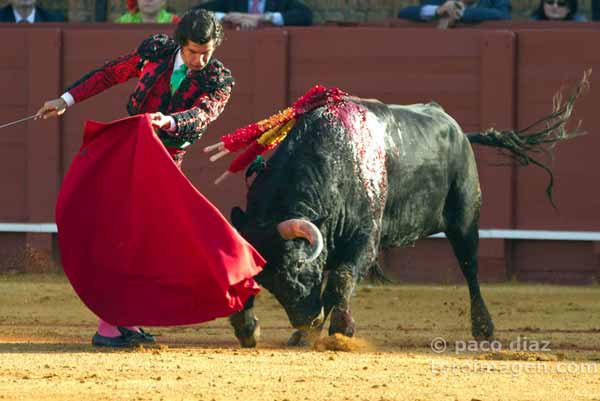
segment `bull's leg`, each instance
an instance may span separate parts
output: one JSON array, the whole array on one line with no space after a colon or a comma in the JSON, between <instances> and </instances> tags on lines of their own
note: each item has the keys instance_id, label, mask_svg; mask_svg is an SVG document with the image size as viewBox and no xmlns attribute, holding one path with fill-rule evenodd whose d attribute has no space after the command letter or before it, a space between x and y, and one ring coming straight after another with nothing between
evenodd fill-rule
<instances>
[{"instance_id":1,"label":"bull's leg","mask_svg":"<svg viewBox=\"0 0 600 401\"><path fill-rule=\"evenodd\" d=\"M460 158L461 162L456 165L460 166L447 197L444 212L446 227L445 233L451 244L469 288L472 329L472 334L475 339L492 339L494 331L494 325L481 294L478 278L478 261L477 257L479 236L478 235L478 224L481 201L481 194L477 172L477 168L470 145L462 143L464 153Z\"/></svg>"},{"instance_id":2,"label":"bull's leg","mask_svg":"<svg viewBox=\"0 0 600 401\"><path fill-rule=\"evenodd\" d=\"M478 237L478 224L472 223L465 231L458 227L454 227L447 230L446 234L451 244L469 288L471 309L472 334L475 339L482 340L488 340L493 337L494 327L492 320L481 294L478 278L478 263L477 259Z\"/></svg>"},{"instance_id":3,"label":"bull's leg","mask_svg":"<svg viewBox=\"0 0 600 401\"><path fill-rule=\"evenodd\" d=\"M243 310L230 316L230 322L234 329L235 335L240 343L241 347L247 348L251 348L255 347L260 336L260 327L257 318L254 313L254 295L248 299Z\"/></svg>"},{"instance_id":4,"label":"bull's leg","mask_svg":"<svg viewBox=\"0 0 600 401\"><path fill-rule=\"evenodd\" d=\"M321 321L325 322L327 315L331 314L329 334L340 333L347 336L353 336L355 331L355 323L350 310L350 298L356 285L358 275L355 272L356 266L370 266L377 257L377 248L374 244L375 235L369 235L349 240L354 255L349 254L347 259L352 261L338 265L328 271L327 283L322 298L324 317ZM287 345L307 345L320 335L323 324L305 331L299 330L294 332Z\"/></svg>"},{"instance_id":5,"label":"bull's leg","mask_svg":"<svg viewBox=\"0 0 600 401\"><path fill-rule=\"evenodd\" d=\"M328 272L328 277L323 296L323 306L324 314L323 323L309 331L305 330L298 330L294 332L288 341L288 345L299 346L309 345L316 338L318 338L330 313L331 313L331 321L329 330L329 334L340 333L349 336L353 336L354 332L355 324L350 312L349 300L353 290L355 281L350 271Z\"/></svg>"},{"instance_id":6,"label":"bull's leg","mask_svg":"<svg viewBox=\"0 0 600 401\"><path fill-rule=\"evenodd\" d=\"M355 323L350 311L350 297L355 286L355 281L354 276L349 270L345 271L338 271L329 273L327 284L323 294L323 304L324 316L323 321L320 325L309 330L298 330L293 333L287 344L291 346L307 346L314 342L320 335L326 320L331 312L331 320L329 330L329 336L337 332L350 337L354 335L355 327Z\"/></svg>"},{"instance_id":7,"label":"bull's leg","mask_svg":"<svg viewBox=\"0 0 600 401\"><path fill-rule=\"evenodd\" d=\"M324 303L331 306L331 317L329 331L329 335L339 333L349 337L353 336L355 332L355 322L351 314L350 305L350 298L353 292L357 282L359 274L356 272L365 271L361 268L371 266L376 263L379 244L379 231L380 225L374 225L369 234L354 238L349 241L349 248L354 253L353 257L349 257L347 262L339 265L330 272L328 286L324 295Z\"/></svg>"},{"instance_id":8,"label":"bull's leg","mask_svg":"<svg viewBox=\"0 0 600 401\"><path fill-rule=\"evenodd\" d=\"M355 334L355 322L351 314L350 307L350 298L355 287L356 283L355 275L353 274L351 269L345 269L341 267L330 273L328 286L324 295L324 301L325 305L329 305L331 312L331 318L329 330L329 336L335 333L339 333L351 337Z\"/></svg>"}]
</instances>

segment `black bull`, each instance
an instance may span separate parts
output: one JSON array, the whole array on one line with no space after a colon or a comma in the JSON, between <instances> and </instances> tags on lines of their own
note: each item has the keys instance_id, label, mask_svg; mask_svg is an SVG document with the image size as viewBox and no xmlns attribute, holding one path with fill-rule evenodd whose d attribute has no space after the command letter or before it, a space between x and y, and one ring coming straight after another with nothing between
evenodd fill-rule
<instances>
[{"instance_id":1,"label":"black bull","mask_svg":"<svg viewBox=\"0 0 600 401\"><path fill-rule=\"evenodd\" d=\"M571 137L563 128L571 113L573 103L581 91L581 85L565 104L558 104L553 114L537 123L544 126L536 132L501 132L493 130L465 135L457 123L436 104L422 104L406 106L387 105L377 101L351 98L337 104L318 108L302 116L249 188L246 213L239 208L232 209L232 222L245 238L257 248L269 263L256 279L273 294L285 309L292 325L297 329L288 344L305 344L308 336L320 332L327 317L331 315L329 333L354 334L354 321L350 312L350 297L359 280L369 274L383 275L377 262L380 248L408 245L435 233L444 232L450 242L468 286L470 297L472 333L475 338L488 339L493 336L494 326L480 291L478 279L478 224L481 202L481 193L472 143L498 147L522 164L535 163L550 171L531 156L543 145ZM243 311L231 316L231 323L242 346L255 347L259 330L251 298Z\"/></svg>"}]
</instances>

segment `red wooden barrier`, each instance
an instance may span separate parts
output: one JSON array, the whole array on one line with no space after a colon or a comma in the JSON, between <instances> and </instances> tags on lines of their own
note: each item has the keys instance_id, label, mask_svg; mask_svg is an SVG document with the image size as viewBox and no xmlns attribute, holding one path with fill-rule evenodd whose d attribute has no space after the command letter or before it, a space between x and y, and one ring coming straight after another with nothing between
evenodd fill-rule
<instances>
[{"instance_id":1,"label":"red wooden barrier","mask_svg":"<svg viewBox=\"0 0 600 401\"><path fill-rule=\"evenodd\" d=\"M554 198L557 206L556 211L547 200L544 193L547 177L544 172L536 168L517 169L515 221L517 228L561 230L600 230L600 189L596 184L599 178L598 159L600 121L596 107L600 101L600 56L595 49L600 38L600 32L562 31L541 31L519 30L517 75L518 99L518 127L523 127L548 113L552 107L551 99L557 88L576 82L584 70L592 67L596 70L592 75L592 89L576 105L571 128L581 119L583 128L588 134L557 146L552 167L555 174ZM550 247L530 241L516 243L513 264L516 277L523 280L549 281L561 283L578 282L594 282L600 275L597 244L571 242L556 244ZM586 263L580 263L582 258L586 259Z\"/></svg>"},{"instance_id":2,"label":"red wooden barrier","mask_svg":"<svg viewBox=\"0 0 600 401\"><path fill-rule=\"evenodd\" d=\"M210 127L204 138L191 148L183 168L191 181L227 215L233 205L245 206L245 187L241 174L218 187L211 183L223 171L230 159L210 164L201 147L216 142L221 135L283 109L315 83L339 87L355 95L376 98L389 103L439 102L469 132L493 126L502 129L519 128L550 111L552 93L563 83L575 81L586 67L599 65L597 24L577 25L577 30L536 25L531 29L494 29L487 23L473 29L440 30L415 28L415 24L405 24L401 30L377 27L266 29L255 32L226 31L226 39L215 55L232 70L237 82L231 101L220 119ZM582 118L589 135L557 148L555 198L560 212L555 212L544 197L545 175L538 169L494 165L507 162L492 150L475 148L483 194L482 228L564 229L598 230L600 226L599 190L589 183L596 182L595 151L598 139L592 134L598 124L593 106L597 96L594 91L576 107L575 118ZM0 122L8 121L35 112L44 100L60 95L64 87L103 62L132 49L149 34L161 31L171 33L173 25L133 26L92 24L25 27L2 26L3 51L0 55L0 85L6 95L0 101ZM0 186L0 221L43 222L53 221L53 209L60 179L80 144L84 119L110 120L126 116L125 105L133 83L128 83L71 108L61 120L34 122L5 130L0 137ZM543 259L534 257L536 251L557 245L553 242L482 240L480 251L482 278L495 281L514 275L522 279L589 282L598 276L598 245L561 243L556 249L564 249L565 254L585 253L574 268L558 256ZM461 275L446 240L424 240L414 249L393 249L382 254L382 262L393 277L413 281L462 281ZM7 261L26 243L49 248L49 235L0 234L0 260Z\"/></svg>"},{"instance_id":3,"label":"red wooden barrier","mask_svg":"<svg viewBox=\"0 0 600 401\"><path fill-rule=\"evenodd\" d=\"M30 122L3 129L0 136L0 181L0 221L28 222L52 221L59 180L59 166L60 121ZM6 122L34 114L40 106L39 102L49 93L55 93L59 91L61 73L60 68L60 53L61 49L60 30L56 28L31 30L16 28L2 30L3 48L0 65L0 85L3 95L0 101L0 121ZM2 238L7 244L0 253L0 269L20 268L25 257L25 244L50 251L52 246L51 238L47 235L25 234L2 234Z\"/></svg>"}]
</instances>

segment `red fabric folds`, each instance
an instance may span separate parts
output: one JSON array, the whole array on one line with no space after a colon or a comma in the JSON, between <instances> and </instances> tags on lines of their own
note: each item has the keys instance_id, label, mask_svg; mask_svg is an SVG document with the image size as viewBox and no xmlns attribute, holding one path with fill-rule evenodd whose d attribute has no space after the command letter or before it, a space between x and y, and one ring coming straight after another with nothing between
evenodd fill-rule
<instances>
[{"instance_id":1,"label":"red fabric folds","mask_svg":"<svg viewBox=\"0 0 600 401\"><path fill-rule=\"evenodd\" d=\"M259 273L265 261L253 247L245 241L220 213L189 181L178 168L152 129L147 115L140 115L109 123L87 122L82 147L74 159L63 181L56 206L59 244L64 270L79 297L99 317L114 325L140 325L163 326L198 323L240 311L249 296L256 294L260 289L252 277Z\"/></svg>"}]
</instances>

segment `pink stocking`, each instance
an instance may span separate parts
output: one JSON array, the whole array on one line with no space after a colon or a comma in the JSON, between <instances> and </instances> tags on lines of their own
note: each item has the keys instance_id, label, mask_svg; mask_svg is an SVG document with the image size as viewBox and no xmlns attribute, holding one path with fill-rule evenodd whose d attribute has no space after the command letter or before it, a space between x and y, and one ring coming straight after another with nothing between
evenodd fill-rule
<instances>
[{"instance_id":1,"label":"pink stocking","mask_svg":"<svg viewBox=\"0 0 600 401\"><path fill-rule=\"evenodd\" d=\"M121 333L116 326L112 325L101 319L99 319L98 333L102 336L109 337L117 337L121 336ZM139 328L136 326L127 326L126 328L133 331L139 332Z\"/></svg>"},{"instance_id":2,"label":"pink stocking","mask_svg":"<svg viewBox=\"0 0 600 401\"><path fill-rule=\"evenodd\" d=\"M101 336L108 337L117 337L121 336L121 334L117 327L110 324L99 318L98 332Z\"/></svg>"}]
</instances>

